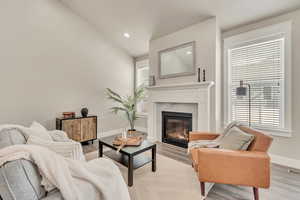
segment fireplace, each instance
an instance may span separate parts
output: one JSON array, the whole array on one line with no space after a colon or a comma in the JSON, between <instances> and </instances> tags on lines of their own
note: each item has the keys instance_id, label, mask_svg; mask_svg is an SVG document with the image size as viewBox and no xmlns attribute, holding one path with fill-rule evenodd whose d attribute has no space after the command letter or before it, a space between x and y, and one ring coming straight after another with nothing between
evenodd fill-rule
<instances>
[{"instance_id":1,"label":"fireplace","mask_svg":"<svg viewBox=\"0 0 300 200\"><path fill-rule=\"evenodd\" d=\"M185 148L187 148L188 144L189 132L192 131L192 113L167 112L163 111L162 114L162 142L178 146Z\"/></svg>"}]
</instances>

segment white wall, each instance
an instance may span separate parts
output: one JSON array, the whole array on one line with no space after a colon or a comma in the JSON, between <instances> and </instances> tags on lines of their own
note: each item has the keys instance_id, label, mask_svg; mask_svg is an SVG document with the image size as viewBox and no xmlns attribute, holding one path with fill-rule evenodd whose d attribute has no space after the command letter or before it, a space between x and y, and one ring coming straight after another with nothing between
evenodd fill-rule
<instances>
[{"instance_id":1,"label":"white wall","mask_svg":"<svg viewBox=\"0 0 300 200\"><path fill-rule=\"evenodd\" d=\"M133 59L120 49L113 46L90 25L61 4L59 0L2 0L0 8L0 25L1 29L0 40L0 123L14 123L28 125L34 120L40 121L49 128L55 128L55 117L59 116L64 111L75 111L79 112L81 107L85 106L89 108L91 114L99 115L99 132L120 128L127 125L125 121L107 112L111 102L105 99L104 90L107 86L124 94L132 93L133 83Z\"/></svg>"},{"instance_id":2,"label":"white wall","mask_svg":"<svg viewBox=\"0 0 300 200\"><path fill-rule=\"evenodd\" d=\"M210 81L215 79L216 53L216 42L217 26L217 22L216 18L212 18L205 21L191 26L170 34L154 40L150 41L149 57L150 61L150 75L155 75L157 85L164 84L176 83L197 82L197 73L193 76L188 76L166 79L158 79L159 75L159 65L158 52L176 46L186 43L194 41L196 42L196 66L202 68L206 68L206 80Z\"/></svg>"},{"instance_id":3,"label":"white wall","mask_svg":"<svg viewBox=\"0 0 300 200\"><path fill-rule=\"evenodd\" d=\"M300 72L300 58L299 54L300 50L300 10L283 15L265 20L252 24L240 27L230 31L224 33L223 36L225 38L237 34L249 31L255 29L274 24L282 22L289 20L292 20L292 126L293 136L289 138L281 137L274 137L274 141L270 150L270 154L276 155L276 158L284 157L290 159L294 159L299 160L298 165L300 161L300 113L300 89L298 88L300 84L300 78L299 80Z\"/></svg>"},{"instance_id":4,"label":"white wall","mask_svg":"<svg viewBox=\"0 0 300 200\"><path fill-rule=\"evenodd\" d=\"M159 85L179 83L197 82L197 73L192 76L188 76L165 79L159 79L159 65L158 52L162 50L170 48L186 43L194 41L196 42L195 54L196 56L196 66L206 70L206 81L215 81L217 86L213 89L212 96L213 113L211 115L211 121L213 124L214 129L219 129L220 119L220 96L221 98L220 90L221 80L216 77L220 77L221 57L220 50L221 42L221 38L219 26L216 18L211 18L207 20L162 37L151 41L150 42L149 58L150 62L150 75L155 75L156 79L156 84ZM138 124L140 126L146 125L143 118Z\"/></svg>"}]
</instances>

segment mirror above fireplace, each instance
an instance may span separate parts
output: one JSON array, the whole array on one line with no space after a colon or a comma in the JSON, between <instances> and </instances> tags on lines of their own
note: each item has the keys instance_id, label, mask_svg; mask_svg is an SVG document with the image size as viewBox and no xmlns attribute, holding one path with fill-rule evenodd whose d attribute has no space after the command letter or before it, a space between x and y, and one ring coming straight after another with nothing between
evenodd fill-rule
<instances>
[{"instance_id":1,"label":"mirror above fireplace","mask_svg":"<svg viewBox=\"0 0 300 200\"><path fill-rule=\"evenodd\" d=\"M159 78L163 79L166 78L171 78L175 77L184 76L194 75L195 73L195 42L188 42L190 43L183 44L178 46L163 50L159 52Z\"/></svg>"}]
</instances>

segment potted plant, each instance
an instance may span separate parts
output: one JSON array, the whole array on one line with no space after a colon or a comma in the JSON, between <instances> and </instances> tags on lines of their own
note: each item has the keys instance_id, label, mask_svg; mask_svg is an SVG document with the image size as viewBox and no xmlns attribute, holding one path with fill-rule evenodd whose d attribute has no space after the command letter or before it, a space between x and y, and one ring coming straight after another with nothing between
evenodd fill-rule
<instances>
[{"instance_id":1,"label":"potted plant","mask_svg":"<svg viewBox=\"0 0 300 200\"><path fill-rule=\"evenodd\" d=\"M118 106L115 106L111 108L112 112L116 114L120 111L120 112L124 112L125 115L129 123L130 127L130 128L127 133L132 133L136 131L135 128L135 122L137 119L137 113L136 106L144 97L145 91L144 87L139 87L134 90L134 94L130 96L123 97L117 93L108 88L106 90L107 97L112 100L119 104Z\"/></svg>"}]
</instances>

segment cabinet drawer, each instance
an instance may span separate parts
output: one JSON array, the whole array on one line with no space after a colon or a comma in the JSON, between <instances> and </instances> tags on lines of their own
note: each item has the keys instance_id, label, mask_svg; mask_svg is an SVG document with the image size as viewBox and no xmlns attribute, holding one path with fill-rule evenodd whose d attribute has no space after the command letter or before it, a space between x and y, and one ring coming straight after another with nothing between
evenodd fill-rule
<instances>
[{"instance_id":1,"label":"cabinet drawer","mask_svg":"<svg viewBox=\"0 0 300 200\"><path fill-rule=\"evenodd\" d=\"M82 137L82 141L86 141L96 139L97 135L97 129L96 131L97 122L97 118L82 118L81 121L81 127Z\"/></svg>"},{"instance_id":2,"label":"cabinet drawer","mask_svg":"<svg viewBox=\"0 0 300 200\"><path fill-rule=\"evenodd\" d=\"M81 132L81 120L63 120L62 123L62 130L66 132L69 138L70 138L76 141L82 141Z\"/></svg>"}]
</instances>

